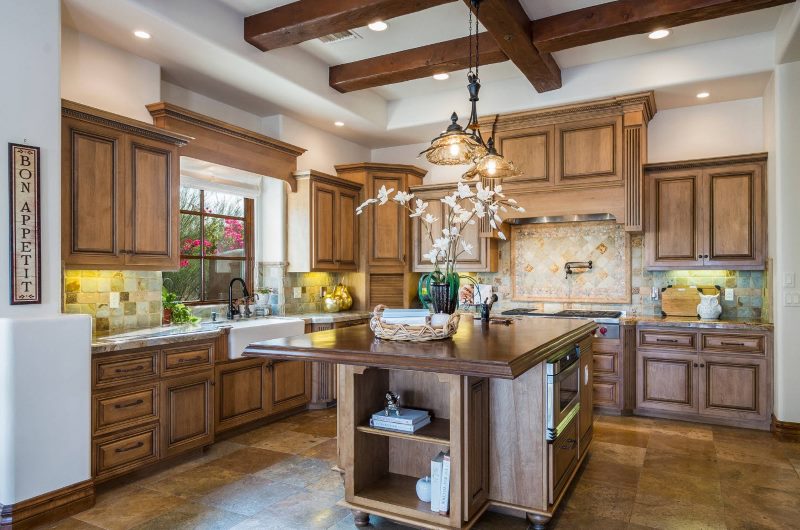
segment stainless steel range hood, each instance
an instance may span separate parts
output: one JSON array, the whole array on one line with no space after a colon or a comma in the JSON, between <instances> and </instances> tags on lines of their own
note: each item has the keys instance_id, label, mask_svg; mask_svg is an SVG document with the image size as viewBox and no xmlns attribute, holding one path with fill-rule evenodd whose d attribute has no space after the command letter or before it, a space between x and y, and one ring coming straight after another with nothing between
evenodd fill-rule
<instances>
[{"instance_id":1,"label":"stainless steel range hood","mask_svg":"<svg viewBox=\"0 0 800 530\"><path fill-rule=\"evenodd\" d=\"M504 221L511 225L535 224L556 223L576 222L597 221L616 221L615 216L609 213L593 213L589 214L578 214L570 215L548 216L517 218L509 218Z\"/></svg>"}]
</instances>

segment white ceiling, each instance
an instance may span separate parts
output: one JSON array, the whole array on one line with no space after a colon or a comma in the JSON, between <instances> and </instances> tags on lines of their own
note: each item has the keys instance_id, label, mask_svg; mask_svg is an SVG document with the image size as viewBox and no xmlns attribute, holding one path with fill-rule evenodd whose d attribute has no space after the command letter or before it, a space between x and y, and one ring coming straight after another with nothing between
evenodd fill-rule
<instances>
[{"instance_id":1,"label":"white ceiling","mask_svg":"<svg viewBox=\"0 0 800 530\"><path fill-rule=\"evenodd\" d=\"M162 65L163 79L262 116L284 113L371 147L417 142L440 126L440 115L432 116L429 107L462 107L466 72L452 72L449 80L441 82L426 78L343 95L328 87L328 66L465 36L468 10L462 0L389 20L389 30L377 33L363 27L354 30L364 38L325 44L317 40L292 47L262 53L242 40L242 17L292 2L288 0L188 0L165 2L158 0L63 0L65 24ZM674 28L671 36L656 42L642 34L554 53L562 69L565 89L538 95L511 62L481 67L482 94L499 98L493 87L513 87L514 94L500 94L501 104L485 105L484 112L505 112L562 103L559 98L575 100L576 89L586 99L601 96L596 81L582 89L580 84L603 64L619 72L625 60L647 67L647 80L637 84L656 91L660 108L698 103L694 95L697 86L713 87L712 101L760 96L773 64L772 56L739 59L735 54L755 54L745 35L760 43L760 35L773 31L784 8L780 7ZM529 17L538 18L605 2L594 0L521 0ZM741 43L741 50L732 44L724 65L718 65L720 50L708 44L725 39ZM130 37L133 26L149 30L154 38L144 44ZM700 67L706 49L717 49L714 59ZM615 93L634 90L620 78ZM343 120L348 127L335 130L332 121ZM658 68L658 60L673 66L670 71ZM397 120L396 109L403 108L403 120ZM686 63L686 72L674 69ZM632 59L651 57L653 62Z\"/></svg>"}]
</instances>

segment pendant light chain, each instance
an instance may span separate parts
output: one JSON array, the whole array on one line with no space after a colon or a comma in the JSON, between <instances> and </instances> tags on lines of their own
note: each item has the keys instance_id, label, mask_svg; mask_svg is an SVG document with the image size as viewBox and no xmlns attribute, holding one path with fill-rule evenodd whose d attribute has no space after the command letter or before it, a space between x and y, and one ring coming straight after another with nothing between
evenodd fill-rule
<instances>
[{"instance_id":1,"label":"pendant light chain","mask_svg":"<svg viewBox=\"0 0 800 530\"><path fill-rule=\"evenodd\" d=\"M473 20L472 22L473 14L471 8L469 10L468 34L469 38L469 66L468 75L473 73L473 55L472 36Z\"/></svg>"},{"instance_id":2,"label":"pendant light chain","mask_svg":"<svg viewBox=\"0 0 800 530\"><path fill-rule=\"evenodd\" d=\"M480 42L479 31L479 20L480 0L474 0L475 8L475 49L476 47L475 55L475 76L479 79L480 48L479 47Z\"/></svg>"}]
</instances>

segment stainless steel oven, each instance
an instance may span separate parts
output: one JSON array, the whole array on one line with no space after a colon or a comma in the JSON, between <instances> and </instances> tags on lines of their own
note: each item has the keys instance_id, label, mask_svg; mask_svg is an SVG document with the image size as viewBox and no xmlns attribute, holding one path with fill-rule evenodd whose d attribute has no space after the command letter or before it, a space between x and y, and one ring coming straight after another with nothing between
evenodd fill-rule
<instances>
[{"instance_id":1,"label":"stainless steel oven","mask_svg":"<svg viewBox=\"0 0 800 530\"><path fill-rule=\"evenodd\" d=\"M580 403L580 376L579 365L580 351L576 345L571 345L562 349L547 359L546 364L547 392L546 417L547 439L551 441L556 439L559 434L569 423L579 411Z\"/></svg>"}]
</instances>

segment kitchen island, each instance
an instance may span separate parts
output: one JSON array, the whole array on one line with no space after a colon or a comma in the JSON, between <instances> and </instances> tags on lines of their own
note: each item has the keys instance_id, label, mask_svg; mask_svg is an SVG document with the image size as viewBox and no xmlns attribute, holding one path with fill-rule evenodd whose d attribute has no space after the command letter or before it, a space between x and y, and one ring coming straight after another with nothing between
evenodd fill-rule
<instances>
[{"instance_id":1,"label":"kitchen island","mask_svg":"<svg viewBox=\"0 0 800 530\"><path fill-rule=\"evenodd\" d=\"M595 322L571 319L513 319L510 324L488 324L464 319L452 339L420 343L377 340L367 324L250 344L244 356L337 363L338 367L338 459L345 478L345 505L353 509L356 527L369 525L369 513L423 528L470 528L492 504L526 516L537 530L545 528L584 457L591 437L591 353ZM430 504L417 499L415 488L417 479L430 474L430 461L441 451L449 451L451 462L450 510L446 515L430 511ZM399 394L401 406L429 410L433 422L412 434L372 428L368 422L373 413L383 408L388 390ZM561 375L547 376L560 368Z\"/></svg>"}]
</instances>

